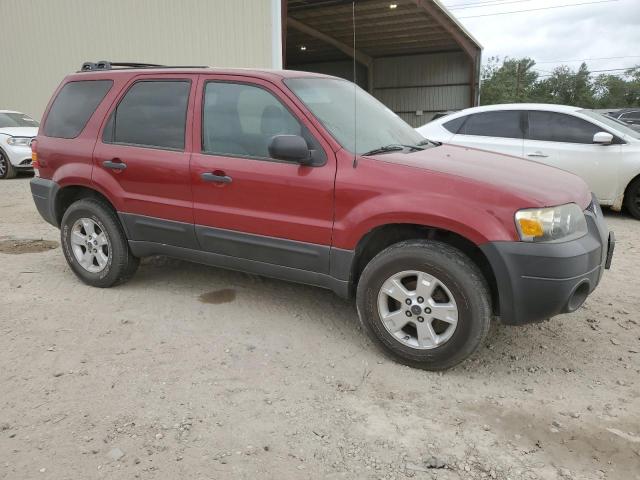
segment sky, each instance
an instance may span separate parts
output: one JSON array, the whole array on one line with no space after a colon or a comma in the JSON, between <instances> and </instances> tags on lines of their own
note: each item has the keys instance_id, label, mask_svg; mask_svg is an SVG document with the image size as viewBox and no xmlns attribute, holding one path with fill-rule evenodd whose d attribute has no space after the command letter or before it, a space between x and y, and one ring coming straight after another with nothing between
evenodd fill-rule
<instances>
[{"instance_id":1,"label":"sky","mask_svg":"<svg viewBox=\"0 0 640 480\"><path fill-rule=\"evenodd\" d=\"M538 63L534 68L542 75L548 74L557 65L565 63L575 69L579 68L581 59L595 59L585 61L591 70L600 70L632 67L640 64L640 0L601 0L597 3L591 3L597 0L440 0L483 46L483 64L490 56L531 57ZM502 15L496 13L538 9L547 9ZM570 7L550 8L562 5L577 5Z\"/></svg>"}]
</instances>

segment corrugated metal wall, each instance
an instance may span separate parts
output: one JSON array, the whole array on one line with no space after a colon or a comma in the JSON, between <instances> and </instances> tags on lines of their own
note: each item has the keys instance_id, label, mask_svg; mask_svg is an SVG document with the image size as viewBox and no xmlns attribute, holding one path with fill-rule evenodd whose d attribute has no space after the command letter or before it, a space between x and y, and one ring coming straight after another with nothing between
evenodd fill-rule
<instances>
[{"instance_id":1,"label":"corrugated metal wall","mask_svg":"<svg viewBox=\"0 0 640 480\"><path fill-rule=\"evenodd\" d=\"M412 126L419 126L429 121L435 112L461 109L470 107L470 66L468 57L463 52L449 52L445 53L389 57L375 59L373 80L374 88L373 94ZM415 113L422 110L422 116Z\"/></svg>"},{"instance_id":2,"label":"corrugated metal wall","mask_svg":"<svg viewBox=\"0 0 640 480\"><path fill-rule=\"evenodd\" d=\"M288 65L287 68L293 70L297 70L320 73L335 76L353 81L353 62L349 60L343 60L345 61L324 62ZM364 65L357 63L356 66L356 77L358 85L362 88L367 89L368 81L368 74L367 69Z\"/></svg>"},{"instance_id":3,"label":"corrugated metal wall","mask_svg":"<svg viewBox=\"0 0 640 480\"><path fill-rule=\"evenodd\" d=\"M39 118L55 88L67 73L78 70L83 61L111 60L171 64L270 68L272 37L271 12L272 4L267 0L0 0L0 42L3 57L0 64L0 109L19 110Z\"/></svg>"}]
</instances>

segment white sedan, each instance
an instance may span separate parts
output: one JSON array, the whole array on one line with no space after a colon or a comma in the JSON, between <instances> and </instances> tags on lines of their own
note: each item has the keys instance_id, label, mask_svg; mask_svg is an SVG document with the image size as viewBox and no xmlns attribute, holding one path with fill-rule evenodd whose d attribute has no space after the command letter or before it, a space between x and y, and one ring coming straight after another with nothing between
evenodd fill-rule
<instances>
[{"instance_id":1,"label":"white sedan","mask_svg":"<svg viewBox=\"0 0 640 480\"><path fill-rule=\"evenodd\" d=\"M32 171L31 158L31 149L30 144L32 139L37 135L38 129L38 122L34 120L26 114L18 112L6 110L0 110L0 179L6 179L15 177L18 171Z\"/></svg>"},{"instance_id":2,"label":"white sedan","mask_svg":"<svg viewBox=\"0 0 640 480\"><path fill-rule=\"evenodd\" d=\"M469 108L438 119L416 129L427 139L511 155L557 167L576 174L585 180L601 204L618 211L625 205L633 216L640 219L640 132L634 131L622 122L589 110L568 106L545 104L504 104Z\"/></svg>"}]
</instances>

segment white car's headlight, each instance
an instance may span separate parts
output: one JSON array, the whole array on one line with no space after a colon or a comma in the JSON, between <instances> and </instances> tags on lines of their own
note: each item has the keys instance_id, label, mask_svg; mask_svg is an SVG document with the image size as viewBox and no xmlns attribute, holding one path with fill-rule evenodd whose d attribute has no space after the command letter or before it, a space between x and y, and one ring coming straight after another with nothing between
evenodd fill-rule
<instances>
[{"instance_id":1,"label":"white car's headlight","mask_svg":"<svg viewBox=\"0 0 640 480\"><path fill-rule=\"evenodd\" d=\"M585 216L581 208L577 204L571 203L569 204L553 207L537 209L526 209L516 212L515 217L516 224L521 240L532 242L544 242L567 241L582 237L587 234L588 230Z\"/></svg>"},{"instance_id":2,"label":"white car's headlight","mask_svg":"<svg viewBox=\"0 0 640 480\"><path fill-rule=\"evenodd\" d=\"M7 140L7 144L13 146L30 146L32 139L31 137L9 137Z\"/></svg>"}]
</instances>

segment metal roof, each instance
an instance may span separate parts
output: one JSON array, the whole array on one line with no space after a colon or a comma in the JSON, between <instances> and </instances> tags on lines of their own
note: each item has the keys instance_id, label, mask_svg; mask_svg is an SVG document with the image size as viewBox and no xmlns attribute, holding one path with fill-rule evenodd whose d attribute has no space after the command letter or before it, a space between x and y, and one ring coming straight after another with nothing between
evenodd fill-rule
<instances>
[{"instance_id":1,"label":"metal roof","mask_svg":"<svg viewBox=\"0 0 640 480\"><path fill-rule=\"evenodd\" d=\"M373 58L388 56L463 50L471 57L475 57L482 48L476 39L471 36L440 3L434 0L357 0L356 5L356 51ZM353 47L352 0L288 0L288 17L294 21L288 21L286 46L287 62L292 64L346 59L347 55L339 49L314 35L302 31L297 27L300 23L347 46Z\"/></svg>"}]
</instances>

